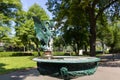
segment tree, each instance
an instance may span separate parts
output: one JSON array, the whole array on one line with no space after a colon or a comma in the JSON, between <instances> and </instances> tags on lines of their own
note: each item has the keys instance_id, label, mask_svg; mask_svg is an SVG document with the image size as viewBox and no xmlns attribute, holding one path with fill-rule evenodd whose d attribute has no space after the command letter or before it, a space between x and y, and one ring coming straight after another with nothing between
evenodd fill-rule
<instances>
[{"instance_id":1,"label":"tree","mask_svg":"<svg viewBox=\"0 0 120 80\"><path fill-rule=\"evenodd\" d=\"M1 40L6 42L8 40L9 42L10 38L12 24L16 15L16 12L20 10L21 10L22 7L21 4L20 0L4 0L0 1L0 42Z\"/></svg>"},{"instance_id":2,"label":"tree","mask_svg":"<svg viewBox=\"0 0 120 80\"><path fill-rule=\"evenodd\" d=\"M20 10L21 10L22 6L20 0L2 0L0 3L0 15L2 15L1 18L2 20L0 22L2 22L2 24L5 24L10 25L12 20L13 22L16 15L16 12Z\"/></svg>"},{"instance_id":3,"label":"tree","mask_svg":"<svg viewBox=\"0 0 120 80\"><path fill-rule=\"evenodd\" d=\"M120 34L120 24L119 20L115 20L117 21L109 22L105 25L100 25L99 23L99 26L97 28L97 38L100 39L100 40L102 44L105 44L112 49L110 50L113 51L117 49L120 49L120 41L119 43L120 37L119 38ZM103 49L104 51L104 47L103 45Z\"/></svg>"},{"instance_id":4,"label":"tree","mask_svg":"<svg viewBox=\"0 0 120 80\"><path fill-rule=\"evenodd\" d=\"M88 33L87 28L83 27L85 28L81 28L80 26L68 26L66 30L66 28L64 25L64 31L62 32L64 32L63 36L65 40L66 44L71 45L72 45L72 48L73 46L75 53L76 51L76 55L78 55L80 49L84 49L84 46L85 48L88 44L88 35L89 37Z\"/></svg>"},{"instance_id":5,"label":"tree","mask_svg":"<svg viewBox=\"0 0 120 80\"><path fill-rule=\"evenodd\" d=\"M31 38L35 37L34 36L33 22L32 20L31 20L26 20L24 25L23 23L19 28L18 26L16 29L16 37L17 35L26 48L29 48L26 50L30 50L30 49L29 45L30 47Z\"/></svg>"},{"instance_id":6,"label":"tree","mask_svg":"<svg viewBox=\"0 0 120 80\"><path fill-rule=\"evenodd\" d=\"M120 7L119 0L74 0L76 1L68 0L48 0L47 6L48 4L48 9L55 14L56 20L61 21L66 17L67 17L68 22L69 22L73 25L78 25L83 22L83 24L85 24L84 22L88 22L87 27L88 25L89 29L88 27L90 34L89 38L90 36L90 52L91 56L95 56L95 51L96 35L96 28L97 28L96 24L99 17L103 17L102 13L108 14L106 15L110 17L109 18L113 19L115 16L119 16L119 11ZM79 16L80 15L82 16Z\"/></svg>"},{"instance_id":7,"label":"tree","mask_svg":"<svg viewBox=\"0 0 120 80\"><path fill-rule=\"evenodd\" d=\"M97 21L96 36L97 36L97 39L99 42L101 42L102 45L102 49L104 54L105 53L105 46L104 45L105 45L105 40L108 40L106 39L106 36L110 36L108 34L109 33L108 27L109 27L109 23L110 23L110 21L107 21L107 16L105 14L102 14L102 16L98 18L98 21ZM102 17L103 16L103 17Z\"/></svg>"},{"instance_id":8,"label":"tree","mask_svg":"<svg viewBox=\"0 0 120 80\"><path fill-rule=\"evenodd\" d=\"M36 3L32 5L27 12L23 11L21 11L17 13L18 17L15 19L17 19L16 22L17 23L16 30L16 36L20 37L19 38L26 47L30 45L31 42L34 42L37 48L38 50L39 48L39 44L40 44L37 38L36 39L36 34L34 28L34 23L32 17L32 16L36 16L40 19L43 20L49 20L49 18L47 14L46 13L43 8L42 8L37 4Z\"/></svg>"},{"instance_id":9,"label":"tree","mask_svg":"<svg viewBox=\"0 0 120 80\"><path fill-rule=\"evenodd\" d=\"M119 22L115 22L115 23L109 25L108 30L109 31L105 37L105 39L106 37L105 42L107 45L108 46L111 48L111 52L112 51L120 49L120 23Z\"/></svg>"},{"instance_id":10,"label":"tree","mask_svg":"<svg viewBox=\"0 0 120 80\"><path fill-rule=\"evenodd\" d=\"M11 29L5 26L0 26L0 40L1 42L4 38L5 39L6 36L7 38L9 34L11 30L9 30Z\"/></svg>"},{"instance_id":11,"label":"tree","mask_svg":"<svg viewBox=\"0 0 120 80\"><path fill-rule=\"evenodd\" d=\"M78 2L76 1L73 2L71 7L69 6L69 2L69 1L65 3L68 3L68 4L66 4L62 3L64 4L60 6L60 10L61 9L59 13L60 14L55 14L55 11L53 11L53 15L54 14L58 17L54 19L61 23L58 24L64 23L64 27L62 28L63 34L65 41L68 45L71 44L72 44L73 47L77 55L78 55L79 49L83 49L83 47L87 47L88 43L88 38L89 40L88 35L89 37L88 30L88 23L85 18L85 13L83 9L81 8L83 7L76 7L77 4L78 6ZM79 11L76 9L80 9ZM50 10L52 9L47 8ZM76 10L79 12L74 11ZM81 14L83 15L78 15ZM77 48L76 46L77 44Z\"/></svg>"},{"instance_id":12,"label":"tree","mask_svg":"<svg viewBox=\"0 0 120 80\"><path fill-rule=\"evenodd\" d=\"M44 20L49 20L49 16L47 15L45 11L42 7L35 3L36 4L34 4L29 8L28 13L28 19L32 17L33 16L37 16L39 18L37 19Z\"/></svg>"}]
</instances>

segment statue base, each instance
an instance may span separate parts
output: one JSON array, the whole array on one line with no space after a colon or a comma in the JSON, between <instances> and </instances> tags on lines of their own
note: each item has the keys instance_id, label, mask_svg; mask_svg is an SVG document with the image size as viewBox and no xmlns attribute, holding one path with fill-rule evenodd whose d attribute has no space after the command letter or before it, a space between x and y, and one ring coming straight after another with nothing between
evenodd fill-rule
<instances>
[{"instance_id":1,"label":"statue base","mask_svg":"<svg viewBox=\"0 0 120 80\"><path fill-rule=\"evenodd\" d=\"M52 51L44 51L44 57L48 59L51 59L52 57Z\"/></svg>"}]
</instances>

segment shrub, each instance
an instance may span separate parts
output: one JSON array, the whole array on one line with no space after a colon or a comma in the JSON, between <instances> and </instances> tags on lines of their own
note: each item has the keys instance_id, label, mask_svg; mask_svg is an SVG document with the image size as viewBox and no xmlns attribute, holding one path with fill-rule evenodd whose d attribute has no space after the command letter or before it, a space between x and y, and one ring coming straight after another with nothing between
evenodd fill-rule
<instances>
[{"instance_id":1,"label":"shrub","mask_svg":"<svg viewBox=\"0 0 120 80\"><path fill-rule=\"evenodd\" d=\"M4 51L4 47L2 46L0 46L0 52L3 52Z\"/></svg>"},{"instance_id":2,"label":"shrub","mask_svg":"<svg viewBox=\"0 0 120 80\"><path fill-rule=\"evenodd\" d=\"M19 52L0 52L0 57L4 57L17 56L33 56L34 54L33 53L29 53Z\"/></svg>"},{"instance_id":3,"label":"shrub","mask_svg":"<svg viewBox=\"0 0 120 80\"><path fill-rule=\"evenodd\" d=\"M14 53L10 56L32 56L34 55L30 52L16 52L18 53Z\"/></svg>"},{"instance_id":4,"label":"shrub","mask_svg":"<svg viewBox=\"0 0 120 80\"><path fill-rule=\"evenodd\" d=\"M120 53L120 49L118 48L114 49L110 49L109 52L112 53Z\"/></svg>"},{"instance_id":5,"label":"shrub","mask_svg":"<svg viewBox=\"0 0 120 80\"><path fill-rule=\"evenodd\" d=\"M14 52L0 52L0 57L7 57L11 56Z\"/></svg>"}]
</instances>

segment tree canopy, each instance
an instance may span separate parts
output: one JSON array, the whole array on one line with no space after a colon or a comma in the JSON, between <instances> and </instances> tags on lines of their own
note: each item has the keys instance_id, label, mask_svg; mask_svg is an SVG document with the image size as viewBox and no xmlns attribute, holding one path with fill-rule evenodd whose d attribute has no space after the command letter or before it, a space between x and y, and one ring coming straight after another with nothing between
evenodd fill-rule
<instances>
[{"instance_id":1,"label":"tree canopy","mask_svg":"<svg viewBox=\"0 0 120 80\"><path fill-rule=\"evenodd\" d=\"M91 56L95 56L95 48L96 38L96 34L97 22L98 20L102 22L100 23L103 23L104 18L103 18L105 13L107 18L107 20L111 20L112 21L119 18L120 14L119 15L120 7L120 1L118 0L74 0L76 1L70 0L48 0L48 4L47 2L48 8L55 16L54 18L60 23L60 22L65 19L68 20L64 23L66 24L76 26L74 27L82 26L82 28L87 27L89 28L87 28L88 30L90 35L89 36L90 52ZM79 27L78 29L81 31L81 30Z\"/></svg>"},{"instance_id":2,"label":"tree canopy","mask_svg":"<svg viewBox=\"0 0 120 80\"><path fill-rule=\"evenodd\" d=\"M11 41L8 42L10 43L14 43L10 45L12 46L16 46L17 44L18 48L20 46L24 46L29 49L30 49L30 45L34 43L38 47L39 42L35 36L36 35L34 29L34 23L32 17L32 16L36 16L40 18L38 19L45 20L49 20L49 16L47 15L45 11L40 5L36 4L36 3L31 6L28 11L26 11L22 10L22 5L20 0L4 0L0 1L0 42L3 39L8 39L6 38L11 36L9 35L12 29L15 28L15 33L14 37L12 37Z\"/></svg>"},{"instance_id":3,"label":"tree canopy","mask_svg":"<svg viewBox=\"0 0 120 80\"><path fill-rule=\"evenodd\" d=\"M36 34L34 28L34 23L32 17L32 16L36 16L41 20L49 20L49 17L46 13L43 8L42 8L37 4L36 3L32 5L27 12L23 11L19 11L18 14L17 19L18 25L16 27L16 36L20 37L19 38L26 47L30 45L31 41L32 43L33 41L36 46L38 49L38 45L40 44L37 38L36 39Z\"/></svg>"},{"instance_id":4,"label":"tree canopy","mask_svg":"<svg viewBox=\"0 0 120 80\"><path fill-rule=\"evenodd\" d=\"M20 0L3 0L1 1L0 2L0 33L1 37L0 35L0 40L4 39L4 40L8 38L9 38L10 32L11 32L11 28L10 27L12 26L12 22L16 19L14 19L16 15L16 12L22 9L22 6Z\"/></svg>"}]
</instances>

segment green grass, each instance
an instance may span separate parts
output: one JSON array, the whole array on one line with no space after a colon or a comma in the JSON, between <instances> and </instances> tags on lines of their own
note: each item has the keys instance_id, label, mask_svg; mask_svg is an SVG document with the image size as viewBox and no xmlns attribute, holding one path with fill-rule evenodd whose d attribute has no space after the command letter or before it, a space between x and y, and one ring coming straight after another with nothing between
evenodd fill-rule
<instances>
[{"instance_id":1,"label":"green grass","mask_svg":"<svg viewBox=\"0 0 120 80\"><path fill-rule=\"evenodd\" d=\"M33 59L33 57L37 56L37 52L33 52L33 55L35 56L10 56L13 55L15 53L20 54L20 51L19 53L15 52L0 52L0 74L4 74L10 72L14 72L12 71L19 70L28 68L32 68L36 66L36 62L35 62L31 59ZM64 52L53 52L53 55L56 56L60 56L64 55ZM96 56L100 56L103 54L99 54ZM41 52L41 56L43 53L44 52Z\"/></svg>"},{"instance_id":2,"label":"green grass","mask_svg":"<svg viewBox=\"0 0 120 80\"><path fill-rule=\"evenodd\" d=\"M10 72L17 70L29 68L35 67L36 66L36 62L33 61L31 56L26 56L22 57L0 57L0 74L2 74Z\"/></svg>"},{"instance_id":3,"label":"green grass","mask_svg":"<svg viewBox=\"0 0 120 80\"><path fill-rule=\"evenodd\" d=\"M16 56L13 54L22 54L19 52L0 52L0 74L3 74L15 71L15 70L19 70L29 68L35 67L36 66L36 62L35 62L31 59L34 59L32 58L38 55L37 52L33 52L33 55L35 56ZM64 52L53 52L53 55L57 56L61 56L64 55ZM43 55L43 52L41 52L41 55Z\"/></svg>"}]
</instances>

